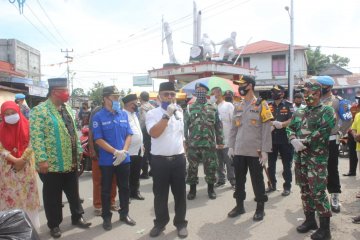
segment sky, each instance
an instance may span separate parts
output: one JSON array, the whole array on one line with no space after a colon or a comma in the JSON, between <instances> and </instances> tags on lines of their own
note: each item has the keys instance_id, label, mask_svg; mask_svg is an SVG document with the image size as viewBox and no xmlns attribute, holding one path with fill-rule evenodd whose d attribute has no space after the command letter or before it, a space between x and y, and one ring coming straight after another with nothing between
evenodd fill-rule
<instances>
[{"instance_id":1,"label":"sky","mask_svg":"<svg viewBox=\"0 0 360 240\"><path fill-rule=\"evenodd\" d=\"M74 58L70 65L70 74L74 80L74 88L82 88L87 92L98 80L106 85L115 85L121 89L131 88L135 91L146 89L132 86L132 77L146 75L148 70L155 68L161 68L163 63L168 62L166 43L164 41L164 54L162 54L161 31L162 16L169 23L173 33L174 53L179 63L187 63L191 46L183 42L192 42L193 32L192 22L193 0L108 0L104 1L92 0L26 0L22 13L20 15L16 0L13 5L7 0L0 0L0 38L20 40L41 52L41 63L42 81L54 77L67 77L64 49L74 50L68 54ZM360 72L360 30L360 0L354 0L294 0L294 45L321 46L322 54L337 54L351 59L347 70L356 73ZM284 6L290 6L290 0L196 0L197 8L202 11L202 33L207 33L214 42L220 42L230 36L231 31L237 31L237 46L245 45L251 37L250 43L265 40L288 44L290 40L290 17ZM155 81L155 91L158 87L159 81Z\"/></svg>"}]
</instances>

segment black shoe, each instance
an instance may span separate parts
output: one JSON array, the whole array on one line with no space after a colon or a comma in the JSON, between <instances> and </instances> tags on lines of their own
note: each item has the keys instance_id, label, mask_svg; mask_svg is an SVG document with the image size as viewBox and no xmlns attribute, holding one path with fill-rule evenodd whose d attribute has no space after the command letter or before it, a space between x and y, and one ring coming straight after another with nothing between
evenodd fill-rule
<instances>
[{"instance_id":1,"label":"black shoe","mask_svg":"<svg viewBox=\"0 0 360 240\"><path fill-rule=\"evenodd\" d=\"M272 188L268 187L265 191L266 193L270 193L276 191L276 187L270 187Z\"/></svg>"},{"instance_id":2,"label":"black shoe","mask_svg":"<svg viewBox=\"0 0 360 240\"><path fill-rule=\"evenodd\" d=\"M285 188L281 195L284 196L289 196L291 192L290 190L286 189Z\"/></svg>"},{"instance_id":3,"label":"black shoe","mask_svg":"<svg viewBox=\"0 0 360 240\"><path fill-rule=\"evenodd\" d=\"M356 173L348 172L350 173L343 174L343 176L356 176Z\"/></svg>"},{"instance_id":4,"label":"black shoe","mask_svg":"<svg viewBox=\"0 0 360 240\"><path fill-rule=\"evenodd\" d=\"M140 200L144 200L145 198L138 192L135 193L130 195L130 198Z\"/></svg>"},{"instance_id":5,"label":"black shoe","mask_svg":"<svg viewBox=\"0 0 360 240\"><path fill-rule=\"evenodd\" d=\"M330 217L320 217L320 227L316 232L311 235L311 239L316 240L327 240L331 239L330 226Z\"/></svg>"},{"instance_id":6,"label":"black shoe","mask_svg":"<svg viewBox=\"0 0 360 240\"><path fill-rule=\"evenodd\" d=\"M89 228L92 223L88 222L85 221L83 217L80 218L76 221L72 221L72 225L76 226L80 228Z\"/></svg>"},{"instance_id":7,"label":"black shoe","mask_svg":"<svg viewBox=\"0 0 360 240\"><path fill-rule=\"evenodd\" d=\"M188 232L186 226L178 228L177 229L177 230L179 238L186 238L188 236Z\"/></svg>"},{"instance_id":8,"label":"black shoe","mask_svg":"<svg viewBox=\"0 0 360 240\"><path fill-rule=\"evenodd\" d=\"M259 221L263 220L264 216L265 216L264 207L264 202L258 202L257 205L257 207L254 215L253 218L254 221Z\"/></svg>"},{"instance_id":9,"label":"black shoe","mask_svg":"<svg viewBox=\"0 0 360 240\"><path fill-rule=\"evenodd\" d=\"M360 215L357 216L352 219L352 222L356 224L360 224Z\"/></svg>"},{"instance_id":10,"label":"black shoe","mask_svg":"<svg viewBox=\"0 0 360 240\"><path fill-rule=\"evenodd\" d=\"M103 220L103 224L102 225L104 230L109 231L112 229L112 225L111 220L112 219L108 218Z\"/></svg>"},{"instance_id":11,"label":"black shoe","mask_svg":"<svg viewBox=\"0 0 360 240\"><path fill-rule=\"evenodd\" d=\"M310 230L314 230L318 229L318 226L315 219L315 212L305 212L305 216L306 218L304 222L299 226L296 228L298 233L306 233L310 231Z\"/></svg>"},{"instance_id":12,"label":"black shoe","mask_svg":"<svg viewBox=\"0 0 360 240\"><path fill-rule=\"evenodd\" d=\"M127 224L127 225L134 226L136 225L136 222L133 220L127 215L123 216L120 216L120 221L121 221Z\"/></svg>"},{"instance_id":13,"label":"black shoe","mask_svg":"<svg viewBox=\"0 0 360 240\"><path fill-rule=\"evenodd\" d=\"M214 184L208 184L208 194L209 198L213 200L213 199L217 199L215 198L217 197L215 192L214 189Z\"/></svg>"},{"instance_id":14,"label":"black shoe","mask_svg":"<svg viewBox=\"0 0 360 240\"><path fill-rule=\"evenodd\" d=\"M225 182L217 182L214 186L215 188L220 187L225 185Z\"/></svg>"},{"instance_id":15,"label":"black shoe","mask_svg":"<svg viewBox=\"0 0 360 240\"><path fill-rule=\"evenodd\" d=\"M196 196L196 184L192 184L191 186L190 184L190 190L187 196L187 199L190 200L194 200Z\"/></svg>"},{"instance_id":16,"label":"black shoe","mask_svg":"<svg viewBox=\"0 0 360 240\"><path fill-rule=\"evenodd\" d=\"M61 236L61 232L59 227L55 227L51 229L50 230L50 235L54 238L60 238Z\"/></svg>"},{"instance_id":17,"label":"black shoe","mask_svg":"<svg viewBox=\"0 0 360 240\"><path fill-rule=\"evenodd\" d=\"M155 226L151 229L150 234L151 237L156 237L160 235L165 229L165 227L161 227Z\"/></svg>"},{"instance_id":18,"label":"black shoe","mask_svg":"<svg viewBox=\"0 0 360 240\"><path fill-rule=\"evenodd\" d=\"M148 173L143 173L140 175L140 179L149 179L150 177Z\"/></svg>"},{"instance_id":19,"label":"black shoe","mask_svg":"<svg viewBox=\"0 0 360 240\"><path fill-rule=\"evenodd\" d=\"M245 211L244 207L240 208L242 207L237 206L235 207L228 213L228 217L233 218L245 213Z\"/></svg>"}]
</instances>

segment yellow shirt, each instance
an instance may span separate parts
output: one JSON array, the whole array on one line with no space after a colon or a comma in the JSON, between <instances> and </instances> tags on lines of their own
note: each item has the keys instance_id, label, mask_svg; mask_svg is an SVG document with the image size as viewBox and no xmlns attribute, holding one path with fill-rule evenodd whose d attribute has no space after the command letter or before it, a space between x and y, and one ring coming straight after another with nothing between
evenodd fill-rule
<instances>
[{"instance_id":1,"label":"yellow shirt","mask_svg":"<svg viewBox=\"0 0 360 240\"><path fill-rule=\"evenodd\" d=\"M351 129L356 131L358 135L359 133L360 135L360 115L358 112L355 116L354 122L353 123L351 127ZM360 151L360 144L358 141L356 144L356 151Z\"/></svg>"}]
</instances>

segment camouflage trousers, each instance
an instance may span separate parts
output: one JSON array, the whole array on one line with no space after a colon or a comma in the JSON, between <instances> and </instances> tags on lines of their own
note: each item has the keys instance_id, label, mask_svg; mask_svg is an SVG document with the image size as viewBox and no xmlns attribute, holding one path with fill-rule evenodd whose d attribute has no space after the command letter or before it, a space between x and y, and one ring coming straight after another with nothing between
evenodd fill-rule
<instances>
[{"instance_id":1,"label":"camouflage trousers","mask_svg":"<svg viewBox=\"0 0 360 240\"><path fill-rule=\"evenodd\" d=\"M301 161L295 161L295 176L296 182L300 187L302 203L304 212L317 212L320 217L331 217L330 204L326 193L327 181L327 158L322 157L312 158L302 158Z\"/></svg>"},{"instance_id":2,"label":"camouflage trousers","mask_svg":"<svg viewBox=\"0 0 360 240\"><path fill-rule=\"evenodd\" d=\"M188 168L187 177L186 183L190 185L198 184L198 167L200 162L203 162L205 177L205 181L209 184L214 184L216 181L216 173L218 164L217 161L217 156L215 147L213 148L197 148L189 147L187 150L187 159L189 164Z\"/></svg>"}]
</instances>

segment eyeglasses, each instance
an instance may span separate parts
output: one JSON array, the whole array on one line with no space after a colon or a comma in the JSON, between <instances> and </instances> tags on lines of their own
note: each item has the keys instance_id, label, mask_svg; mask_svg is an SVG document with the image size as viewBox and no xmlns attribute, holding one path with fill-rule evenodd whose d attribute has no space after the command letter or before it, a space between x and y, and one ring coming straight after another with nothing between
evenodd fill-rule
<instances>
[{"instance_id":1,"label":"eyeglasses","mask_svg":"<svg viewBox=\"0 0 360 240\"><path fill-rule=\"evenodd\" d=\"M165 92L161 93L162 96L167 97L172 96L170 97L175 97L176 95L176 93L174 92Z\"/></svg>"}]
</instances>

